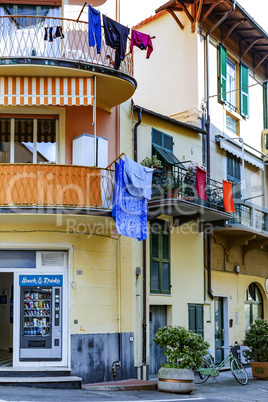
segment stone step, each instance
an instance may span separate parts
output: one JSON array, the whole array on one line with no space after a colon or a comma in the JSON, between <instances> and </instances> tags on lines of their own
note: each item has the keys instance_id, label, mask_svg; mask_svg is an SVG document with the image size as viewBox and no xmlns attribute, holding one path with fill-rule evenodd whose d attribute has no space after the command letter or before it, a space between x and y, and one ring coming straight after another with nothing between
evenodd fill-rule
<instances>
[{"instance_id":1,"label":"stone step","mask_svg":"<svg viewBox=\"0 0 268 402\"><path fill-rule=\"evenodd\" d=\"M82 389L82 378L68 375L70 376L64 376L42 377L33 376L21 377L10 377L12 376L6 377L0 377L0 386L7 385L25 386L29 387L42 388L65 389Z\"/></svg>"},{"instance_id":2,"label":"stone step","mask_svg":"<svg viewBox=\"0 0 268 402\"><path fill-rule=\"evenodd\" d=\"M45 371L43 367L42 369L38 368L34 369L34 368L23 370L25 369L18 369L12 368L0 367L0 380L2 376L3 377L41 377L66 376L70 376L71 370L66 368L46 368Z\"/></svg>"}]
</instances>

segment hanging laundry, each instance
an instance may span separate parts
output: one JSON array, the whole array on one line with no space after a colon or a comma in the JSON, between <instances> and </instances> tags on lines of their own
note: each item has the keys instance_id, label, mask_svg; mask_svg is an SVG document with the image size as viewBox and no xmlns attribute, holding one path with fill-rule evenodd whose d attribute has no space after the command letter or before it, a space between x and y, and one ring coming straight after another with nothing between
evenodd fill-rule
<instances>
[{"instance_id":1,"label":"hanging laundry","mask_svg":"<svg viewBox=\"0 0 268 402\"><path fill-rule=\"evenodd\" d=\"M112 216L115 220L117 233L129 237L134 238L140 241L147 238L147 218L148 206L147 199L143 197L134 197L127 191L124 180L124 173L125 163L121 158L119 163L115 162L115 181L113 195L113 203Z\"/></svg>"},{"instance_id":2,"label":"hanging laundry","mask_svg":"<svg viewBox=\"0 0 268 402\"><path fill-rule=\"evenodd\" d=\"M53 40L53 27L50 27L49 30L49 41L52 42Z\"/></svg>"},{"instance_id":3,"label":"hanging laundry","mask_svg":"<svg viewBox=\"0 0 268 402\"><path fill-rule=\"evenodd\" d=\"M124 179L126 187L129 192L132 196L140 197L144 197L151 200L152 178L154 169L145 167L136 162L129 158L125 154L125 160Z\"/></svg>"},{"instance_id":4,"label":"hanging laundry","mask_svg":"<svg viewBox=\"0 0 268 402\"><path fill-rule=\"evenodd\" d=\"M44 37L44 41L47 41L48 39L48 27L45 27L44 30L45 30Z\"/></svg>"},{"instance_id":5,"label":"hanging laundry","mask_svg":"<svg viewBox=\"0 0 268 402\"><path fill-rule=\"evenodd\" d=\"M226 181L227 180L222 180L223 182L223 201L224 207L226 212L232 213L236 211L235 210L233 201L232 186L232 182Z\"/></svg>"},{"instance_id":6,"label":"hanging laundry","mask_svg":"<svg viewBox=\"0 0 268 402\"><path fill-rule=\"evenodd\" d=\"M101 50L101 19L99 10L94 9L89 3L88 8L88 40L89 46L93 46L97 45L97 53L99 54Z\"/></svg>"},{"instance_id":7,"label":"hanging laundry","mask_svg":"<svg viewBox=\"0 0 268 402\"><path fill-rule=\"evenodd\" d=\"M197 196L203 200L207 200L206 189L206 171L203 170L197 166L196 168L195 187L195 192Z\"/></svg>"},{"instance_id":8,"label":"hanging laundry","mask_svg":"<svg viewBox=\"0 0 268 402\"><path fill-rule=\"evenodd\" d=\"M138 47L142 50L146 50L147 49L146 57L148 60L153 50L153 47L150 35L145 34L135 30L132 30L131 34L131 38L130 51L131 53L133 50L133 46L137 46Z\"/></svg>"},{"instance_id":9,"label":"hanging laundry","mask_svg":"<svg viewBox=\"0 0 268 402\"><path fill-rule=\"evenodd\" d=\"M62 40L64 37L64 35L62 31L62 26L57 26L56 29L56 31L53 37L55 38L60 37Z\"/></svg>"},{"instance_id":10,"label":"hanging laundry","mask_svg":"<svg viewBox=\"0 0 268 402\"><path fill-rule=\"evenodd\" d=\"M45 27L44 39L46 42L49 38L49 42L52 42L53 40L53 27Z\"/></svg>"},{"instance_id":11,"label":"hanging laundry","mask_svg":"<svg viewBox=\"0 0 268 402\"><path fill-rule=\"evenodd\" d=\"M107 17L103 14L103 22L105 38L106 44L112 48L116 49L115 58L114 68L119 69L120 64L122 60L124 60L126 49L127 40L130 30L130 29Z\"/></svg>"}]
</instances>

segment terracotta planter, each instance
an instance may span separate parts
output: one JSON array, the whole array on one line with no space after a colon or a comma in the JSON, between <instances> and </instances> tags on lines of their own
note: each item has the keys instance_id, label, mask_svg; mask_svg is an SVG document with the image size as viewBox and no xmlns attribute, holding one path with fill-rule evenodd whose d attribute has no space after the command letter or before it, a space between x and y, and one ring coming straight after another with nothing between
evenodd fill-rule
<instances>
[{"instance_id":1,"label":"terracotta planter","mask_svg":"<svg viewBox=\"0 0 268 402\"><path fill-rule=\"evenodd\" d=\"M164 368L160 368L158 372L158 390L173 393L182 393L180 394L191 393L194 389L194 374L193 370L184 369Z\"/></svg>"},{"instance_id":2,"label":"terracotta planter","mask_svg":"<svg viewBox=\"0 0 268 402\"><path fill-rule=\"evenodd\" d=\"M167 193L167 198L178 198L178 189L174 189L172 190L168 190Z\"/></svg>"},{"instance_id":3,"label":"terracotta planter","mask_svg":"<svg viewBox=\"0 0 268 402\"><path fill-rule=\"evenodd\" d=\"M268 362L251 362L252 374L254 378L260 379L264 379L268 380Z\"/></svg>"}]
</instances>

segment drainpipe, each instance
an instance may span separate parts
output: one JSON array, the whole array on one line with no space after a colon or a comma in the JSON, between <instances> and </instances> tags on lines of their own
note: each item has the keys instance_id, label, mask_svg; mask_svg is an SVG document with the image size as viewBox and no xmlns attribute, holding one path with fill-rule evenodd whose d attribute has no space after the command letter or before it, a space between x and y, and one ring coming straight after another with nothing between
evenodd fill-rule
<instances>
[{"instance_id":1,"label":"drainpipe","mask_svg":"<svg viewBox=\"0 0 268 402\"><path fill-rule=\"evenodd\" d=\"M235 11L236 7L236 0L234 0L233 3L232 9L227 12L206 34L206 54L205 58L206 62L206 73L207 95L206 93L207 99L207 168L208 180L210 177L210 100L209 95L210 97L209 66L209 37L212 32L216 29ZM214 299L213 292L211 286L211 234L207 234L205 237L207 244L206 251L207 249L207 268L208 272L207 283L208 288L207 290L208 294L212 300Z\"/></svg>"},{"instance_id":2,"label":"drainpipe","mask_svg":"<svg viewBox=\"0 0 268 402\"><path fill-rule=\"evenodd\" d=\"M146 306L146 240L143 240L142 243L143 265L143 284L142 282L143 290L143 311L142 332L143 332L142 339L143 346L142 349L142 363L146 370L146 357L147 351L146 347L147 335L147 324L146 313L147 315ZM134 161L138 162L137 161L137 127L141 124L142 118L142 108L134 106L132 110L138 110L138 120L135 124L134 129ZM147 370L141 374L143 379L147 379ZM138 358L139 360L139 355Z\"/></svg>"},{"instance_id":3,"label":"drainpipe","mask_svg":"<svg viewBox=\"0 0 268 402\"><path fill-rule=\"evenodd\" d=\"M138 162L137 161L137 128L140 124L142 120L142 108L137 108L134 106L133 110L138 110L138 121L135 123L134 128L134 161Z\"/></svg>"}]
</instances>

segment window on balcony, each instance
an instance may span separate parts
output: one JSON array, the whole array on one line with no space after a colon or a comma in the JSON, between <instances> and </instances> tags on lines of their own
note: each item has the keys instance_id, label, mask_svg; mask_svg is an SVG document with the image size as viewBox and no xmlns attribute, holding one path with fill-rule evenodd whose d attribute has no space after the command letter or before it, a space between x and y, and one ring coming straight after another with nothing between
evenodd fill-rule
<instances>
[{"instance_id":1,"label":"window on balcony","mask_svg":"<svg viewBox=\"0 0 268 402\"><path fill-rule=\"evenodd\" d=\"M170 294L170 235L169 222L165 221L157 220L152 222L150 228L150 257L151 261L150 268L150 289L151 293L166 294Z\"/></svg>"},{"instance_id":2,"label":"window on balcony","mask_svg":"<svg viewBox=\"0 0 268 402\"><path fill-rule=\"evenodd\" d=\"M245 323L246 331L250 326L251 324L255 322L256 319L263 318L263 299L260 291L258 287L255 283L251 283L248 288L246 292L245 305Z\"/></svg>"},{"instance_id":3,"label":"window on balcony","mask_svg":"<svg viewBox=\"0 0 268 402\"><path fill-rule=\"evenodd\" d=\"M227 54L226 48L220 44L219 49L219 101L224 103L228 105L231 110L235 111L240 110L240 115L247 118L249 113L248 100L249 71L247 66L242 63L239 64L239 81L237 77L238 66ZM239 87L239 109L237 103L237 90Z\"/></svg>"},{"instance_id":4,"label":"window on balcony","mask_svg":"<svg viewBox=\"0 0 268 402\"><path fill-rule=\"evenodd\" d=\"M241 198L241 174L240 159L228 152L227 153L227 180L232 182L233 184L233 197L238 199Z\"/></svg>"},{"instance_id":5,"label":"window on balcony","mask_svg":"<svg viewBox=\"0 0 268 402\"><path fill-rule=\"evenodd\" d=\"M0 120L0 163L57 163L57 134L58 128L57 119L53 118L47 118L43 117L37 118L16 118L2 117Z\"/></svg>"}]
</instances>

